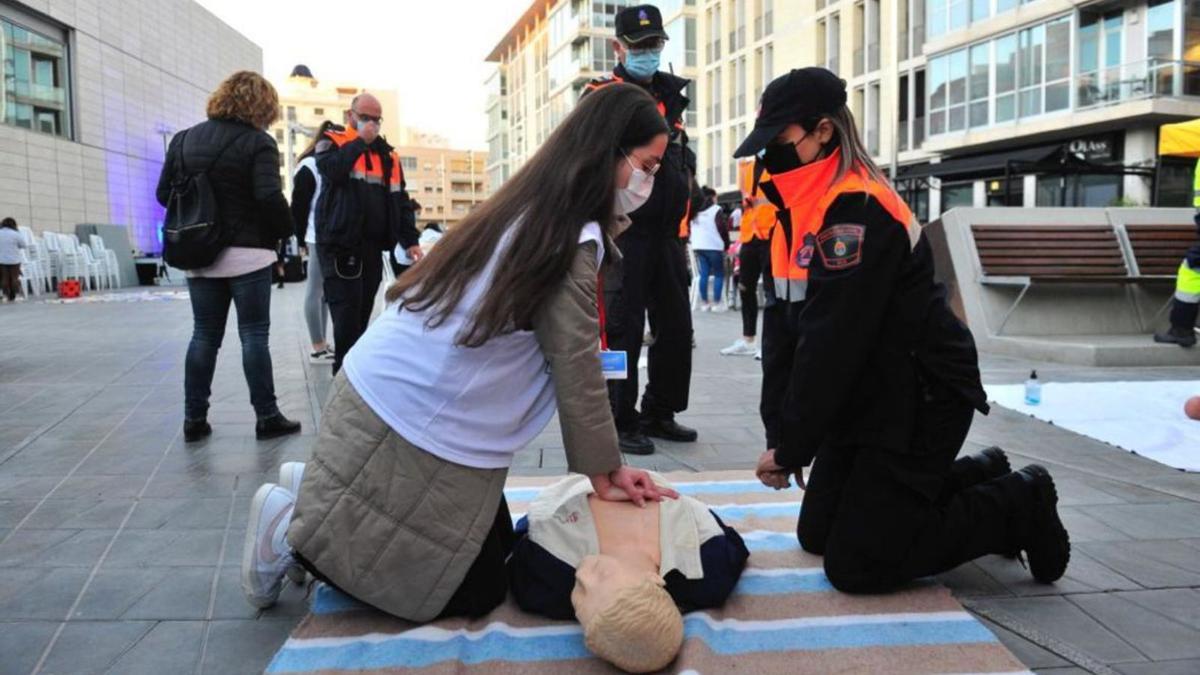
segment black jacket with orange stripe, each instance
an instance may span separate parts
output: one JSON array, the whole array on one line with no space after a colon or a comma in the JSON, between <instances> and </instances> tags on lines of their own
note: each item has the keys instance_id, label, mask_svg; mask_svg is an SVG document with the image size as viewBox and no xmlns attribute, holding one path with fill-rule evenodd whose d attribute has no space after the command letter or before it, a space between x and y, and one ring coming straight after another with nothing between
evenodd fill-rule
<instances>
[{"instance_id":1,"label":"black jacket with orange stripe","mask_svg":"<svg viewBox=\"0 0 1200 675\"><path fill-rule=\"evenodd\" d=\"M318 243L334 252L352 253L364 250L391 250L398 242L407 248L417 245L419 236L399 160L392 147L381 137L369 146L351 129L336 128L326 135L333 145L317 154L317 164L322 176L322 185L315 222Z\"/></svg>"},{"instance_id":2,"label":"black jacket with orange stripe","mask_svg":"<svg viewBox=\"0 0 1200 675\"><path fill-rule=\"evenodd\" d=\"M591 81L584 89L582 95L611 84L625 82L643 87L659 103L659 107L671 130L670 139L661 167L654 177L655 183L649 199L644 205L629 215L633 223L624 235L647 236L662 238L678 236L679 225L685 215L690 194L691 179L696 170L696 156L688 146L688 138L683 118L690 102L685 93L690 81L669 73L657 72L649 83L641 83L630 78L623 65L618 64L612 76Z\"/></svg>"}]
</instances>

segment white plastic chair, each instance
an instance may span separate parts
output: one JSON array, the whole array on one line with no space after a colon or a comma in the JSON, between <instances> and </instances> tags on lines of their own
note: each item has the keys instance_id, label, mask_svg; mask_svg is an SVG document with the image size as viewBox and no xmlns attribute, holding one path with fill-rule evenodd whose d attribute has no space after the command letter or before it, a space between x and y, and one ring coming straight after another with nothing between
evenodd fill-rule
<instances>
[{"instance_id":1,"label":"white plastic chair","mask_svg":"<svg viewBox=\"0 0 1200 675\"><path fill-rule=\"evenodd\" d=\"M101 266L101 272L105 279L108 288L113 289L120 286L119 263L114 251L106 247L102 237L94 234L88 236L94 256Z\"/></svg>"},{"instance_id":2,"label":"white plastic chair","mask_svg":"<svg viewBox=\"0 0 1200 675\"><path fill-rule=\"evenodd\" d=\"M50 277L55 281L60 280L64 278L63 272L62 249L61 243L57 233L46 231L42 236L46 258L48 265L46 270Z\"/></svg>"},{"instance_id":3,"label":"white plastic chair","mask_svg":"<svg viewBox=\"0 0 1200 675\"><path fill-rule=\"evenodd\" d=\"M31 257L29 248L20 249L21 261L21 277L20 288L23 297L28 298L32 294L39 297L42 293L42 286L45 281L40 262L35 257Z\"/></svg>"},{"instance_id":4,"label":"white plastic chair","mask_svg":"<svg viewBox=\"0 0 1200 675\"><path fill-rule=\"evenodd\" d=\"M107 280L103 269L103 265L96 257L92 249L89 245L85 244L79 247L80 261L84 276L88 284L92 290L99 290Z\"/></svg>"},{"instance_id":5,"label":"white plastic chair","mask_svg":"<svg viewBox=\"0 0 1200 675\"><path fill-rule=\"evenodd\" d=\"M690 303L691 309L694 313L699 305L699 290L700 280L698 259L690 244L687 247L687 251L691 274L690 297Z\"/></svg>"},{"instance_id":6,"label":"white plastic chair","mask_svg":"<svg viewBox=\"0 0 1200 675\"><path fill-rule=\"evenodd\" d=\"M53 268L51 256L44 239L35 239L31 248L31 257L37 265L42 275L40 281L44 286L43 290L50 292L54 291L53 278Z\"/></svg>"}]
</instances>

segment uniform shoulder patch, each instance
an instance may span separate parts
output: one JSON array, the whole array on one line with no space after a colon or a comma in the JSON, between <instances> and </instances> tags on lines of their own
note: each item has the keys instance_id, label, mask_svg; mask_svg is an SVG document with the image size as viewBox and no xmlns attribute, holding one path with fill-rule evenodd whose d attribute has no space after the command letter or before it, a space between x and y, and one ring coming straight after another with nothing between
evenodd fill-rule
<instances>
[{"instance_id":1,"label":"uniform shoulder patch","mask_svg":"<svg viewBox=\"0 0 1200 675\"><path fill-rule=\"evenodd\" d=\"M862 248L866 227L859 224L837 224L824 229L817 235L817 247L825 269L833 271L847 269L861 264Z\"/></svg>"}]
</instances>

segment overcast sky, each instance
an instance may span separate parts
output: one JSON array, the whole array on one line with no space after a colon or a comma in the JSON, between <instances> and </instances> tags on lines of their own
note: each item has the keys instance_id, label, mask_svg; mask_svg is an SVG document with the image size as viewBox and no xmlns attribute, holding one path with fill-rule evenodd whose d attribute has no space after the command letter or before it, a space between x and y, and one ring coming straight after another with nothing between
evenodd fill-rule
<instances>
[{"instance_id":1,"label":"overcast sky","mask_svg":"<svg viewBox=\"0 0 1200 675\"><path fill-rule=\"evenodd\" d=\"M307 64L318 79L399 90L402 124L443 135L457 147L486 148L485 79L491 68L483 60L533 0L359 0L355 1L273 0L197 0L200 4L263 48L264 74L273 81L285 78L297 62Z\"/></svg>"}]
</instances>

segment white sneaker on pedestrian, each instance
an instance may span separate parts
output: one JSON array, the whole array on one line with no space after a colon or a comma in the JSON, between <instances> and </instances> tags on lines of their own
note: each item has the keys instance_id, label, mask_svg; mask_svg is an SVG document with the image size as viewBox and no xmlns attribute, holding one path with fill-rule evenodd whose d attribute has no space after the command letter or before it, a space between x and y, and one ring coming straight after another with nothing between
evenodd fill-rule
<instances>
[{"instance_id":1,"label":"white sneaker on pedestrian","mask_svg":"<svg viewBox=\"0 0 1200 675\"><path fill-rule=\"evenodd\" d=\"M731 356L747 356L756 354L756 347L748 342L743 338L739 338L730 346L720 350L720 355Z\"/></svg>"},{"instance_id":2,"label":"white sneaker on pedestrian","mask_svg":"<svg viewBox=\"0 0 1200 675\"><path fill-rule=\"evenodd\" d=\"M714 313L723 313L728 311L728 307L722 303L714 303L712 306L710 311Z\"/></svg>"},{"instance_id":3,"label":"white sneaker on pedestrian","mask_svg":"<svg viewBox=\"0 0 1200 675\"><path fill-rule=\"evenodd\" d=\"M763 357L762 355L762 351L761 347L756 350L754 358L758 361L762 361Z\"/></svg>"},{"instance_id":4,"label":"white sneaker on pedestrian","mask_svg":"<svg viewBox=\"0 0 1200 675\"><path fill-rule=\"evenodd\" d=\"M284 462L279 469L279 485L290 491L295 499L298 499L300 486L305 468L305 462Z\"/></svg>"},{"instance_id":5,"label":"white sneaker on pedestrian","mask_svg":"<svg viewBox=\"0 0 1200 675\"><path fill-rule=\"evenodd\" d=\"M316 365L332 365L334 362L335 356L334 352L329 349L324 349L319 351L310 353L309 360L310 363Z\"/></svg>"},{"instance_id":6,"label":"white sneaker on pedestrian","mask_svg":"<svg viewBox=\"0 0 1200 675\"><path fill-rule=\"evenodd\" d=\"M259 487L252 500L243 551L242 566L242 588L248 602L253 606L260 609L269 607L275 603L281 590L285 574L294 561L291 549L286 540L286 533L295 505L295 499L290 491L278 485L268 483Z\"/></svg>"}]
</instances>

